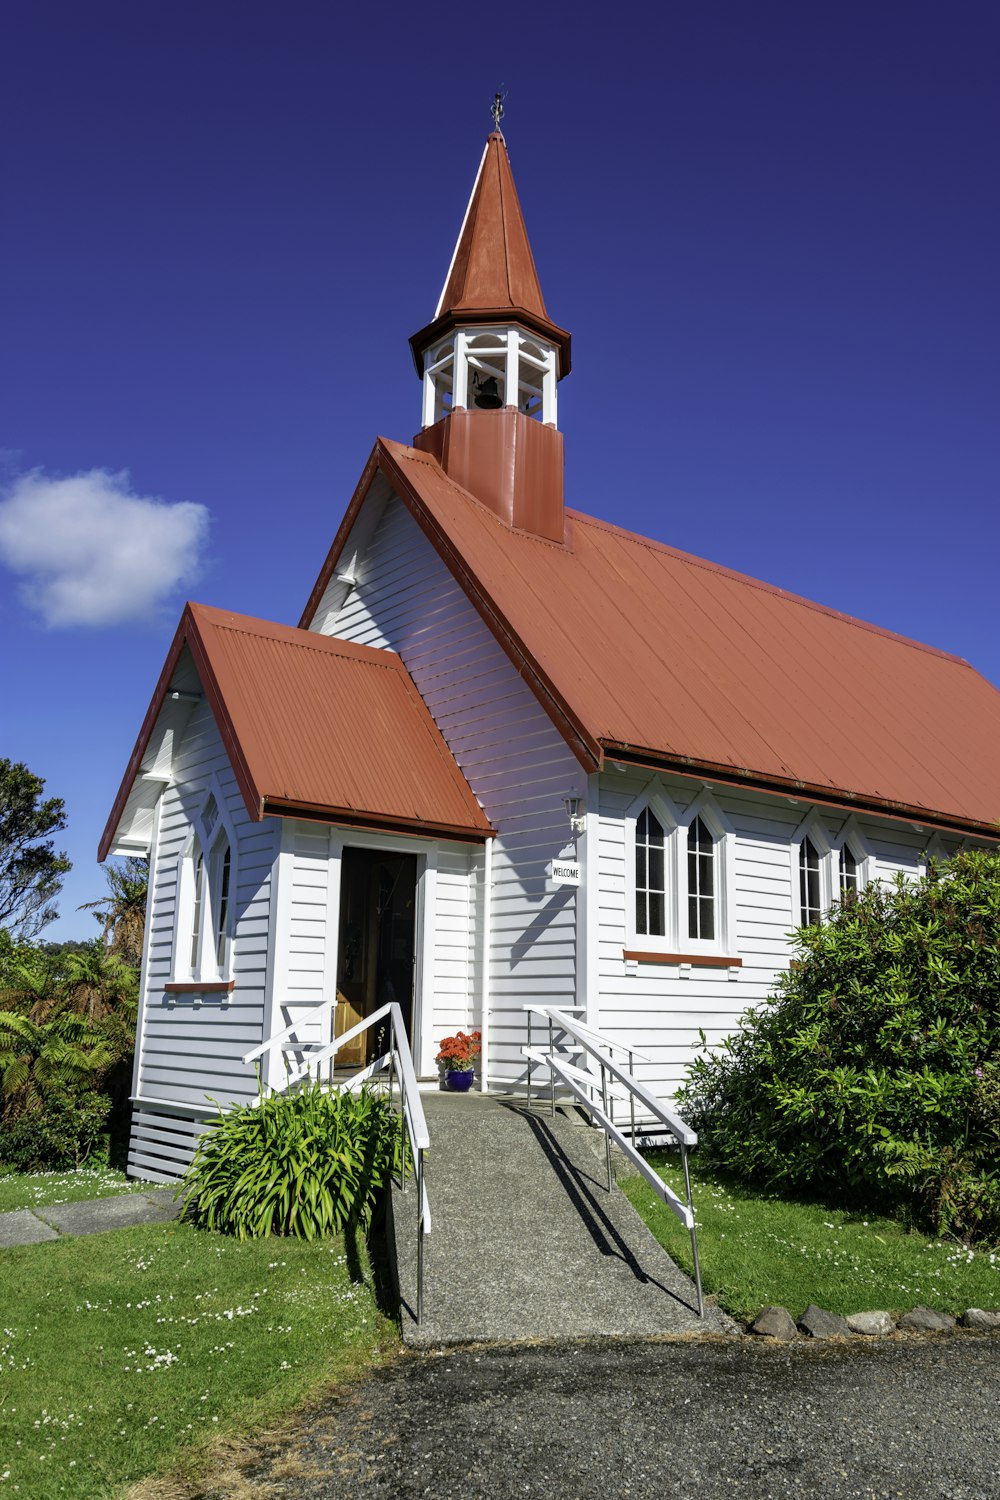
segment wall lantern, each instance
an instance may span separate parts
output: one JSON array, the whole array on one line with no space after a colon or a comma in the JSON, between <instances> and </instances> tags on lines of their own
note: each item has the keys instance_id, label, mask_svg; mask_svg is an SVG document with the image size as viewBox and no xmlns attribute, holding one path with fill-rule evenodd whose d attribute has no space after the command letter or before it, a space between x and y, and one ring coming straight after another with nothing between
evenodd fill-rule
<instances>
[{"instance_id":1,"label":"wall lantern","mask_svg":"<svg viewBox=\"0 0 1000 1500\"><path fill-rule=\"evenodd\" d=\"M565 795L563 799L567 817L574 833L578 834L584 832L586 825L586 817L580 813L581 798L573 793Z\"/></svg>"}]
</instances>

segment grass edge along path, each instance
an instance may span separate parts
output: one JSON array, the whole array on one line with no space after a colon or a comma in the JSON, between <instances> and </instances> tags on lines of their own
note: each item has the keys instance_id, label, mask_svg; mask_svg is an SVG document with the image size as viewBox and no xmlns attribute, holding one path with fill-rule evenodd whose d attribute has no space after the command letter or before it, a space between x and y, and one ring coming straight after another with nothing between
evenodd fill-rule
<instances>
[{"instance_id":1,"label":"grass edge along path","mask_svg":"<svg viewBox=\"0 0 1000 1500\"><path fill-rule=\"evenodd\" d=\"M22 1210L42 1209L63 1204L145 1192L159 1184L125 1178L124 1173L102 1164L88 1164L62 1171L0 1174L0 1213Z\"/></svg>"},{"instance_id":2,"label":"grass edge along path","mask_svg":"<svg viewBox=\"0 0 1000 1500\"><path fill-rule=\"evenodd\" d=\"M311 1244L284 1238L242 1243L174 1222L0 1251L0 1500L15 1494L19 1500L89 1500L120 1495L138 1482L168 1469L194 1473L222 1436L238 1437L258 1423L269 1424L327 1386L365 1373L396 1341L391 1326L378 1309L364 1245L340 1237Z\"/></svg>"},{"instance_id":3,"label":"grass edge along path","mask_svg":"<svg viewBox=\"0 0 1000 1500\"><path fill-rule=\"evenodd\" d=\"M754 1318L765 1305L783 1305L797 1318L811 1301L842 1315L875 1308L899 1315L922 1303L957 1316L969 1307L1000 1308L1000 1248L970 1249L951 1241L909 1232L894 1221L794 1201L730 1184L692 1165L692 1184L703 1286L729 1314L745 1321ZM629 1176L620 1185L659 1242L688 1274L693 1273L689 1234L641 1177ZM683 1197L683 1173L661 1153L652 1153L648 1161L670 1186Z\"/></svg>"}]
</instances>

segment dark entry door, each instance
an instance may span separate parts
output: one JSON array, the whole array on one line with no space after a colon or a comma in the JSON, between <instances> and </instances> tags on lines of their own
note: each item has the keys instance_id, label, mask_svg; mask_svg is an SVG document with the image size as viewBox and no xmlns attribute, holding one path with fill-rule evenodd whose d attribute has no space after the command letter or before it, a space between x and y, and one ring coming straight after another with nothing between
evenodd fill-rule
<instances>
[{"instance_id":1,"label":"dark entry door","mask_svg":"<svg viewBox=\"0 0 1000 1500\"><path fill-rule=\"evenodd\" d=\"M410 1036L413 994L416 888L416 855L348 847L343 850L342 862L336 1022L338 1037L383 1004L393 999L399 1003ZM361 1067L385 1050L389 1030L375 1027L337 1053L337 1067Z\"/></svg>"}]
</instances>

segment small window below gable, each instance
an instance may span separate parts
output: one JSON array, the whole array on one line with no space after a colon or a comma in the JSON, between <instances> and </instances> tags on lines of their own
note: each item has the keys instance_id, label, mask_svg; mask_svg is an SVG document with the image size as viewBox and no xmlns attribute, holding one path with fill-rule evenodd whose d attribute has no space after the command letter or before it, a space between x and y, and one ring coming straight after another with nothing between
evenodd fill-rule
<instances>
[{"instance_id":1,"label":"small window below gable","mask_svg":"<svg viewBox=\"0 0 1000 1500\"><path fill-rule=\"evenodd\" d=\"M192 820L194 825L187 850L181 857L178 884L179 892L176 921L174 977L176 981L212 984L229 978L232 960L235 837L220 796L211 791Z\"/></svg>"}]
</instances>

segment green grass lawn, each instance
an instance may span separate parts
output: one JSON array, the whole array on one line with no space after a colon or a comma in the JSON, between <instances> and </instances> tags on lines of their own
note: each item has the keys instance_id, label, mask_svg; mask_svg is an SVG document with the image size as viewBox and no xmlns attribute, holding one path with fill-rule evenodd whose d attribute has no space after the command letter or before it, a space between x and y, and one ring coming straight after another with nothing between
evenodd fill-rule
<instances>
[{"instance_id":1,"label":"green grass lawn","mask_svg":"<svg viewBox=\"0 0 1000 1500\"><path fill-rule=\"evenodd\" d=\"M207 1440L227 1432L238 1433L290 1410L321 1384L361 1372L391 1334L376 1304L368 1260L341 1238L315 1243L276 1239L241 1243L175 1222L0 1251L0 1497L101 1497L119 1494L142 1477L186 1461L195 1463Z\"/></svg>"},{"instance_id":2,"label":"green grass lawn","mask_svg":"<svg viewBox=\"0 0 1000 1500\"><path fill-rule=\"evenodd\" d=\"M38 1208L147 1190L156 1185L127 1179L123 1173L103 1165L81 1167L60 1172L0 1175L0 1213L14 1210Z\"/></svg>"},{"instance_id":3,"label":"green grass lawn","mask_svg":"<svg viewBox=\"0 0 1000 1500\"><path fill-rule=\"evenodd\" d=\"M1000 1250L970 1251L952 1242L905 1231L898 1223L786 1200L732 1185L691 1170L703 1286L733 1316L749 1320L768 1304L783 1305L797 1318L811 1301L840 1314L877 1309L900 1314L921 1303L957 1315L970 1306L1000 1308ZM630 1200L675 1261L690 1273L693 1269L689 1234L642 1179L632 1176L621 1183ZM683 1197L683 1174L658 1153L649 1159L671 1187Z\"/></svg>"}]
</instances>

